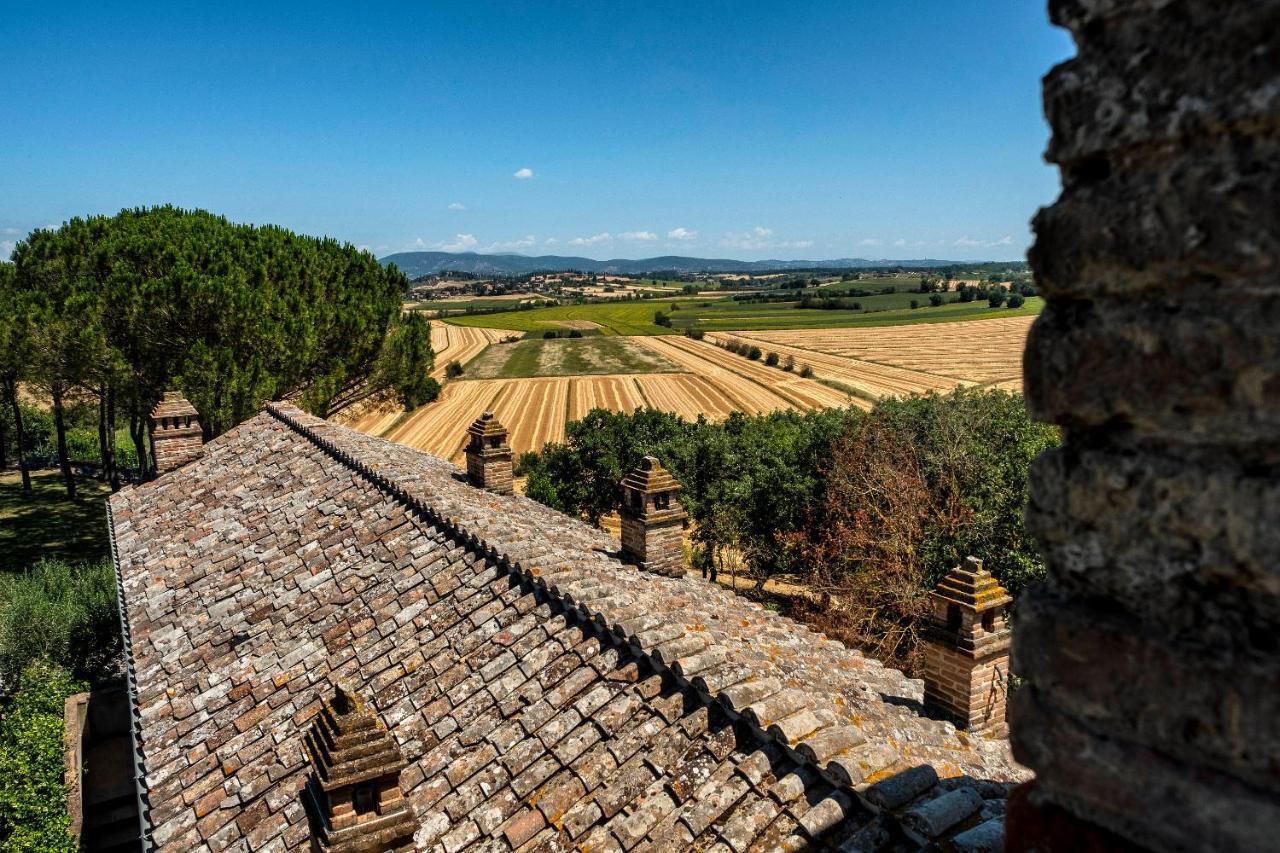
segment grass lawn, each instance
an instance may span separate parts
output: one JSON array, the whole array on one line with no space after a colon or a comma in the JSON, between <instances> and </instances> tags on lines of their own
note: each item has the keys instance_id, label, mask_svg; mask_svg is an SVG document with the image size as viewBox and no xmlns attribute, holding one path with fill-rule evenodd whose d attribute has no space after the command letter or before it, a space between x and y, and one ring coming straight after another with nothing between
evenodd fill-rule
<instances>
[{"instance_id":1,"label":"grass lawn","mask_svg":"<svg viewBox=\"0 0 1280 853\"><path fill-rule=\"evenodd\" d=\"M56 470L32 472L32 493L22 492L20 475L15 472L0 473L0 572L15 572L30 566L42 557L59 557L72 561L105 559L110 555L104 501L110 487L99 481L81 478L77 482L77 500L68 501L60 474Z\"/></svg>"},{"instance_id":2,"label":"grass lawn","mask_svg":"<svg viewBox=\"0 0 1280 853\"><path fill-rule=\"evenodd\" d=\"M607 337L565 338L552 340L528 339L514 343L492 345L468 364L464 378L470 379L491 378L518 378L549 376L679 372L679 367L654 353L618 336Z\"/></svg>"}]
</instances>

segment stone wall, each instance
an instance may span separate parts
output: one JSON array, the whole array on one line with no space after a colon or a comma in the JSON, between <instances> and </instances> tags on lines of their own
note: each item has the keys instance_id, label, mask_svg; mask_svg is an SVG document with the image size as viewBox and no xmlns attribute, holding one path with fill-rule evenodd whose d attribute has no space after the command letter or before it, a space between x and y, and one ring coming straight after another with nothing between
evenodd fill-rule
<instances>
[{"instance_id":1,"label":"stone wall","mask_svg":"<svg viewBox=\"0 0 1280 853\"><path fill-rule=\"evenodd\" d=\"M1019 603L1013 667L1025 680L1010 708L1015 754L1038 773L1034 789L1010 809L1010 845L1029 847L1036 827L1063 826L1058 814L1072 815L1151 849L1219 851L1273 849L1280 826L1280 443L1280 4L1276 0L1053 0L1049 13L1077 40L1078 56L1049 73L1043 95L1053 135L1047 157L1062 170L1060 200L1037 216L1031 261L1047 304L1028 341L1025 366L1028 403L1036 418L1063 426L1065 443L1033 466L1028 525L1042 543L1049 580ZM1038 850L1063 849L1042 838Z\"/></svg>"}]
</instances>

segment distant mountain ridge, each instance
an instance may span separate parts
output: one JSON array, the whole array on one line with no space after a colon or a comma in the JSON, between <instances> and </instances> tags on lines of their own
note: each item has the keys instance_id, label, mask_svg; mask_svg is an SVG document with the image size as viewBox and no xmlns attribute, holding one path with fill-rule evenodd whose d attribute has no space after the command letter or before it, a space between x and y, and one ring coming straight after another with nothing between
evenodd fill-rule
<instances>
[{"instance_id":1,"label":"distant mountain ridge","mask_svg":"<svg viewBox=\"0 0 1280 853\"><path fill-rule=\"evenodd\" d=\"M964 262L929 259L899 260L873 260L861 258L848 258L825 260L773 260L751 261L699 258L683 256L664 256L642 259L622 259L598 260L575 256L460 253L424 251L395 253L381 258L383 264L394 264L410 278L445 272L461 272L485 275L520 275L542 272L578 271L591 273L640 275L653 272L706 273L747 273L807 269L849 269L894 266L918 268L947 266Z\"/></svg>"}]
</instances>

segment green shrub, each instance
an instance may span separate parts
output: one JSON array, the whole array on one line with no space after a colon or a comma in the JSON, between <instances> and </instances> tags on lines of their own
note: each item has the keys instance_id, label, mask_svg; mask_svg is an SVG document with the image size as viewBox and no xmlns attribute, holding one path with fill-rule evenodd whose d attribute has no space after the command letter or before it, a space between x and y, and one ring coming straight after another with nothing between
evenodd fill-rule
<instances>
[{"instance_id":1,"label":"green shrub","mask_svg":"<svg viewBox=\"0 0 1280 853\"><path fill-rule=\"evenodd\" d=\"M6 686L14 685L22 672L35 661L44 659L66 668L79 678L95 681L109 679L118 668L121 650L114 575L109 563L72 564L62 560L45 559L21 574L0 576L0 681Z\"/></svg>"},{"instance_id":2,"label":"green shrub","mask_svg":"<svg viewBox=\"0 0 1280 853\"><path fill-rule=\"evenodd\" d=\"M64 730L63 714L65 698L85 688L62 669L42 661L33 664L22 673L20 689L4 710L0 731L0 853L39 851L75 853L77 846L68 831L67 793L63 784L64 760L62 743Z\"/></svg>"},{"instance_id":3,"label":"green shrub","mask_svg":"<svg viewBox=\"0 0 1280 853\"><path fill-rule=\"evenodd\" d=\"M753 360L759 360L763 354L762 350L756 346L751 346L746 353L748 359Z\"/></svg>"},{"instance_id":4,"label":"green shrub","mask_svg":"<svg viewBox=\"0 0 1280 853\"><path fill-rule=\"evenodd\" d=\"M1021 308L1025 303L1025 297L1020 293L1015 293L1008 296L1007 306L1012 309Z\"/></svg>"},{"instance_id":5,"label":"green shrub","mask_svg":"<svg viewBox=\"0 0 1280 853\"><path fill-rule=\"evenodd\" d=\"M462 365L455 361L450 361L446 367L445 374L447 378L452 379L460 377L464 371ZM555 337L555 332L548 333L551 337Z\"/></svg>"},{"instance_id":6,"label":"green shrub","mask_svg":"<svg viewBox=\"0 0 1280 853\"><path fill-rule=\"evenodd\" d=\"M766 357L765 360L766 365L774 367L778 366L780 358L776 352L769 352Z\"/></svg>"},{"instance_id":7,"label":"green shrub","mask_svg":"<svg viewBox=\"0 0 1280 853\"><path fill-rule=\"evenodd\" d=\"M988 303L990 308L999 308L1004 302L1005 298L1005 294L1002 289L994 288L988 293Z\"/></svg>"},{"instance_id":8,"label":"green shrub","mask_svg":"<svg viewBox=\"0 0 1280 853\"><path fill-rule=\"evenodd\" d=\"M704 330L693 327L685 328L684 334L688 337L695 340L703 340L705 336Z\"/></svg>"},{"instance_id":9,"label":"green shrub","mask_svg":"<svg viewBox=\"0 0 1280 853\"><path fill-rule=\"evenodd\" d=\"M813 369L808 365L804 365L801 369L799 375L803 378L812 378L813 374Z\"/></svg>"}]
</instances>

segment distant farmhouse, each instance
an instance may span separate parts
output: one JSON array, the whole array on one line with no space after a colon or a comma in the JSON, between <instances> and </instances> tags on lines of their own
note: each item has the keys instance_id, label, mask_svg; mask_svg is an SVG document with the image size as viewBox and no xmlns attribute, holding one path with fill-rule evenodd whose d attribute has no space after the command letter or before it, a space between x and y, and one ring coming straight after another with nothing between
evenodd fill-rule
<instances>
[{"instance_id":1,"label":"distant farmhouse","mask_svg":"<svg viewBox=\"0 0 1280 853\"><path fill-rule=\"evenodd\" d=\"M280 403L192 452L193 409L170 395L157 411L157 456L171 471L111 498L110 523L123 600L143 847L161 850L727 850L818 849L869 850L999 850L1006 795L1029 774L1012 761L1003 732L1008 640L1004 594L976 562L955 570L939 590L926 685L714 585L682 574L678 486L652 458L625 480L624 547L602 532L510 492L510 447L504 427L489 415L470 427L467 474L435 457L337 426Z\"/></svg>"}]
</instances>

